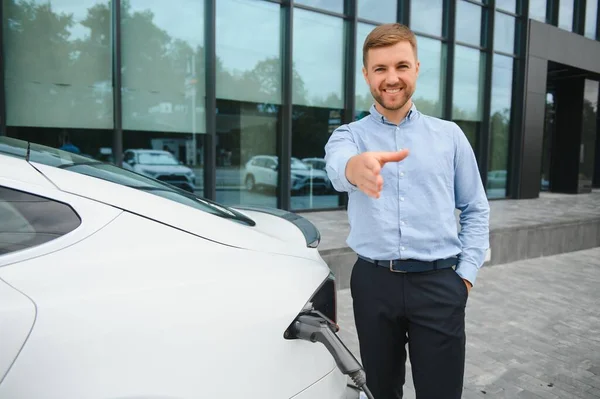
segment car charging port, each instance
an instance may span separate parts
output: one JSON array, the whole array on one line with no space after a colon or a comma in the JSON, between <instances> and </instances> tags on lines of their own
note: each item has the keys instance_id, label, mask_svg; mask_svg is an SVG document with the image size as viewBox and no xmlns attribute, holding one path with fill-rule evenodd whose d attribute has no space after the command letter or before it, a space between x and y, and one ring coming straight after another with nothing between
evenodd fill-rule
<instances>
[{"instance_id":1,"label":"car charging port","mask_svg":"<svg viewBox=\"0 0 600 399\"><path fill-rule=\"evenodd\" d=\"M366 384L366 378L363 370L360 364L336 334L338 328L335 324L318 312L313 311L299 315L286 332L286 338L293 339L300 339L312 342L319 342L324 345L333 357L339 369L344 375L348 375L356 385L360 389L366 394L368 399L374 399Z\"/></svg>"}]
</instances>

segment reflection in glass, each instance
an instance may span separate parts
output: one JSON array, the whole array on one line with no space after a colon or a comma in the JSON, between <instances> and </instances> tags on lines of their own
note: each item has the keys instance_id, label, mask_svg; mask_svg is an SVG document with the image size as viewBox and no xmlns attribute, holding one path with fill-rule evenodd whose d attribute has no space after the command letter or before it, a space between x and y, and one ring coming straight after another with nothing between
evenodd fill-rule
<instances>
[{"instance_id":1,"label":"reflection in glass","mask_svg":"<svg viewBox=\"0 0 600 399\"><path fill-rule=\"evenodd\" d=\"M529 18L542 22L546 23L546 16L547 0L529 0Z\"/></svg>"},{"instance_id":2,"label":"reflection in glass","mask_svg":"<svg viewBox=\"0 0 600 399\"><path fill-rule=\"evenodd\" d=\"M321 9L339 13L343 13L344 9L344 0L295 0L294 3L301 4Z\"/></svg>"},{"instance_id":3,"label":"reflection in glass","mask_svg":"<svg viewBox=\"0 0 600 399\"><path fill-rule=\"evenodd\" d=\"M260 103L256 103L217 99L217 149L216 172L216 201L226 204L260 205L273 207L277 207L276 192L278 177L278 163L276 145L277 133L280 129L281 109L279 105Z\"/></svg>"},{"instance_id":4,"label":"reflection in glass","mask_svg":"<svg viewBox=\"0 0 600 399\"><path fill-rule=\"evenodd\" d=\"M134 168L130 161L144 152L159 152L165 156L173 156L178 163L176 167L163 165L141 168L142 174L181 186L199 195L203 195L203 186L205 115L204 45L203 24L204 12L203 3L192 0L177 0L170 2L149 2L145 0L131 0L121 3L122 45L122 86L123 127L126 131L123 136L123 168Z\"/></svg>"},{"instance_id":5,"label":"reflection in glass","mask_svg":"<svg viewBox=\"0 0 600 399\"><path fill-rule=\"evenodd\" d=\"M457 41L478 46L482 45L481 31L482 19L482 7L462 0L459 0L457 4L456 15L456 39Z\"/></svg>"},{"instance_id":6,"label":"reflection in glass","mask_svg":"<svg viewBox=\"0 0 600 399\"><path fill-rule=\"evenodd\" d=\"M397 16L397 0L358 0L358 18L361 18L373 21L385 23L391 23L396 22Z\"/></svg>"},{"instance_id":7,"label":"reflection in glass","mask_svg":"<svg viewBox=\"0 0 600 399\"><path fill-rule=\"evenodd\" d=\"M559 15L559 19L558 26L565 30L572 31L573 25L574 0L560 0Z\"/></svg>"},{"instance_id":8,"label":"reflection in glass","mask_svg":"<svg viewBox=\"0 0 600 399\"><path fill-rule=\"evenodd\" d=\"M597 158L600 154L595 154L596 150L598 107L598 98L600 85L598 81L594 81L586 79L584 89L584 96L582 126L582 136L580 153L579 176L579 192L589 192L591 189L595 166L595 155Z\"/></svg>"},{"instance_id":9,"label":"reflection in glass","mask_svg":"<svg viewBox=\"0 0 600 399\"><path fill-rule=\"evenodd\" d=\"M540 191L550 191L550 179L552 142L554 141L555 131L556 111L555 94L553 90L549 90L546 94L545 104L544 127L542 146L542 161L541 172Z\"/></svg>"},{"instance_id":10,"label":"reflection in glass","mask_svg":"<svg viewBox=\"0 0 600 399\"><path fill-rule=\"evenodd\" d=\"M343 19L300 9L296 9L294 13L293 36L294 67L293 98L293 104L336 108L343 108L344 30Z\"/></svg>"},{"instance_id":11,"label":"reflection in glass","mask_svg":"<svg viewBox=\"0 0 600 399\"><path fill-rule=\"evenodd\" d=\"M491 130L489 170L487 178L487 193L489 198L497 198L506 197L507 176L508 164L508 153L510 134L510 120L512 93L513 69L513 58L500 55L494 54L493 58L491 103L490 126Z\"/></svg>"},{"instance_id":12,"label":"reflection in glass","mask_svg":"<svg viewBox=\"0 0 600 399\"><path fill-rule=\"evenodd\" d=\"M343 114L342 109L337 109L316 107L294 106L292 113L292 156L300 161L292 161L291 180L291 206L293 210L339 207L340 203L340 195L333 188L325 170L324 156L325 154L324 147L333 131L342 124Z\"/></svg>"},{"instance_id":13,"label":"reflection in glass","mask_svg":"<svg viewBox=\"0 0 600 399\"><path fill-rule=\"evenodd\" d=\"M362 70L363 68L363 48L364 42L369 33L376 27L376 26L362 23L358 23L357 30L356 53L355 89L355 108L357 115L364 115L364 113L368 111L373 103L373 99L368 85L365 81Z\"/></svg>"},{"instance_id":14,"label":"reflection in glass","mask_svg":"<svg viewBox=\"0 0 600 399\"><path fill-rule=\"evenodd\" d=\"M248 0L218 0L217 4L216 39L217 73L217 98L244 101L261 102L281 104L281 80L282 70L280 52L281 45L280 34L280 5L271 3Z\"/></svg>"},{"instance_id":15,"label":"reflection in glass","mask_svg":"<svg viewBox=\"0 0 600 399\"><path fill-rule=\"evenodd\" d=\"M485 74L485 56L481 51L463 46L456 46L455 54L454 86L452 119L462 128L473 147L476 148L477 140L483 115L482 116L483 100L483 82Z\"/></svg>"},{"instance_id":16,"label":"reflection in glass","mask_svg":"<svg viewBox=\"0 0 600 399\"><path fill-rule=\"evenodd\" d=\"M122 29L122 76L123 128L133 130L200 133L205 131L204 102L204 72L203 3L190 0L178 0L166 3L157 2L149 3L144 0L131 0L122 3L121 17Z\"/></svg>"},{"instance_id":17,"label":"reflection in glass","mask_svg":"<svg viewBox=\"0 0 600 399\"><path fill-rule=\"evenodd\" d=\"M594 40L596 39L597 19L598 5L598 1L592 1L588 0L586 3L585 18L585 31L584 36Z\"/></svg>"},{"instance_id":18,"label":"reflection in glass","mask_svg":"<svg viewBox=\"0 0 600 399\"><path fill-rule=\"evenodd\" d=\"M416 32L429 34L442 37L443 0L411 0L410 11L410 28Z\"/></svg>"},{"instance_id":19,"label":"reflection in glass","mask_svg":"<svg viewBox=\"0 0 600 399\"><path fill-rule=\"evenodd\" d=\"M512 54L514 53L515 29L515 18L499 12L496 12L495 16L494 37L494 50Z\"/></svg>"},{"instance_id":20,"label":"reflection in glass","mask_svg":"<svg viewBox=\"0 0 600 399\"><path fill-rule=\"evenodd\" d=\"M496 7L497 9L501 9L512 13L516 13L516 0L496 0Z\"/></svg>"},{"instance_id":21,"label":"reflection in glass","mask_svg":"<svg viewBox=\"0 0 600 399\"><path fill-rule=\"evenodd\" d=\"M3 30L6 106L6 124L10 126L51 127L99 129L111 129L113 125L111 34L111 15L110 0L82 0L78 2L63 0L42 1L3 0Z\"/></svg>"},{"instance_id":22,"label":"reflection in glass","mask_svg":"<svg viewBox=\"0 0 600 399\"><path fill-rule=\"evenodd\" d=\"M217 201L227 204L277 206L276 191L278 182L277 136L280 126L282 72L281 57L281 17L279 4L247 0L218 0L217 5L216 47L217 63L217 145L216 178ZM298 80L295 72L294 81Z\"/></svg>"},{"instance_id":23,"label":"reflection in glass","mask_svg":"<svg viewBox=\"0 0 600 399\"><path fill-rule=\"evenodd\" d=\"M453 111L452 115L453 119L457 119L477 121L482 121L482 103L483 81L485 73L485 56L481 51L463 46L456 46L455 53L454 89L453 98Z\"/></svg>"},{"instance_id":24,"label":"reflection in glass","mask_svg":"<svg viewBox=\"0 0 600 399\"><path fill-rule=\"evenodd\" d=\"M443 108L445 72L446 60L445 46L441 41L423 37L417 37L418 45L418 56L420 63L420 68L415 93L413 96L413 100L418 110L427 115L438 117L442 117Z\"/></svg>"},{"instance_id":25,"label":"reflection in glass","mask_svg":"<svg viewBox=\"0 0 600 399\"><path fill-rule=\"evenodd\" d=\"M114 163L115 159L112 148L113 144L113 130L68 128L15 127L7 126L7 136L51 147L56 148L104 162Z\"/></svg>"}]
</instances>

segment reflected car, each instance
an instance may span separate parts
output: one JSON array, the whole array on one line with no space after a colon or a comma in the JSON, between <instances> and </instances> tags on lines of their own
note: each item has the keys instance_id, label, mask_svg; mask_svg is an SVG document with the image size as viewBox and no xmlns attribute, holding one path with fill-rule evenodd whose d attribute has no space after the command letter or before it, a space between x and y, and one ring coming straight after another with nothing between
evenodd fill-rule
<instances>
[{"instance_id":1,"label":"reflected car","mask_svg":"<svg viewBox=\"0 0 600 399\"><path fill-rule=\"evenodd\" d=\"M326 171L326 161L322 158L303 158L302 160L305 164L309 165L314 169L319 170Z\"/></svg>"},{"instance_id":2,"label":"reflected car","mask_svg":"<svg viewBox=\"0 0 600 399\"><path fill-rule=\"evenodd\" d=\"M317 312L334 324L336 319L335 281L317 249L320 239L318 231L309 221L293 213L265 208L230 208L128 170L66 152L0 136L0 327L0 397L15 399L46 398L178 398L340 399L345 397L347 381L325 346L289 336L290 326L307 311Z\"/></svg>"},{"instance_id":3,"label":"reflected car","mask_svg":"<svg viewBox=\"0 0 600 399\"><path fill-rule=\"evenodd\" d=\"M123 168L139 173L145 176L153 178L183 189L189 192L194 192L195 188L195 174L192 169L182 164L176 159L174 155L167 151L161 150L136 149L125 151L123 157Z\"/></svg>"},{"instance_id":4,"label":"reflected car","mask_svg":"<svg viewBox=\"0 0 600 399\"><path fill-rule=\"evenodd\" d=\"M279 165L277 156L259 155L253 157L246 163L244 180L246 189L251 192L260 187L276 188L278 175ZM332 189L331 183L325 171L316 169L296 158L291 157L291 188L293 192L306 192L311 190L314 192L326 192Z\"/></svg>"}]
</instances>

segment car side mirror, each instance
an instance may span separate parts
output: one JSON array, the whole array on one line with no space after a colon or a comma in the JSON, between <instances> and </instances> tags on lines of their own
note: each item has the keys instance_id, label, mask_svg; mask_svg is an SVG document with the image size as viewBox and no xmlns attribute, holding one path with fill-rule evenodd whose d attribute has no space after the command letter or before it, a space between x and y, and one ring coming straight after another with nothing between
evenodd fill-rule
<instances>
[{"instance_id":1,"label":"car side mirror","mask_svg":"<svg viewBox=\"0 0 600 399\"><path fill-rule=\"evenodd\" d=\"M134 166L135 165L135 161L132 159L130 159L126 161L130 166Z\"/></svg>"}]
</instances>

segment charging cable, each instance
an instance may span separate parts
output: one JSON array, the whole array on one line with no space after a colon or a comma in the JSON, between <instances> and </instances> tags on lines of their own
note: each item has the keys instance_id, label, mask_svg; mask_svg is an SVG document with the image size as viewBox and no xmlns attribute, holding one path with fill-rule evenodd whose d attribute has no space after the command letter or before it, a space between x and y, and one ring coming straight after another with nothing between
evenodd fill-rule
<instances>
[{"instance_id":1,"label":"charging cable","mask_svg":"<svg viewBox=\"0 0 600 399\"><path fill-rule=\"evenodd\" d=\"M361 365L335 333L331 322L325 317L314 311L310 313L300 315L292 324L290 331L293 336L300 339L312 342L320 342L326 347L333 357L340 371L345 375L349 375L358 388L366 394L368 399L374 399L366 384L366 378Z\"/></svg>"}]
</instances>

